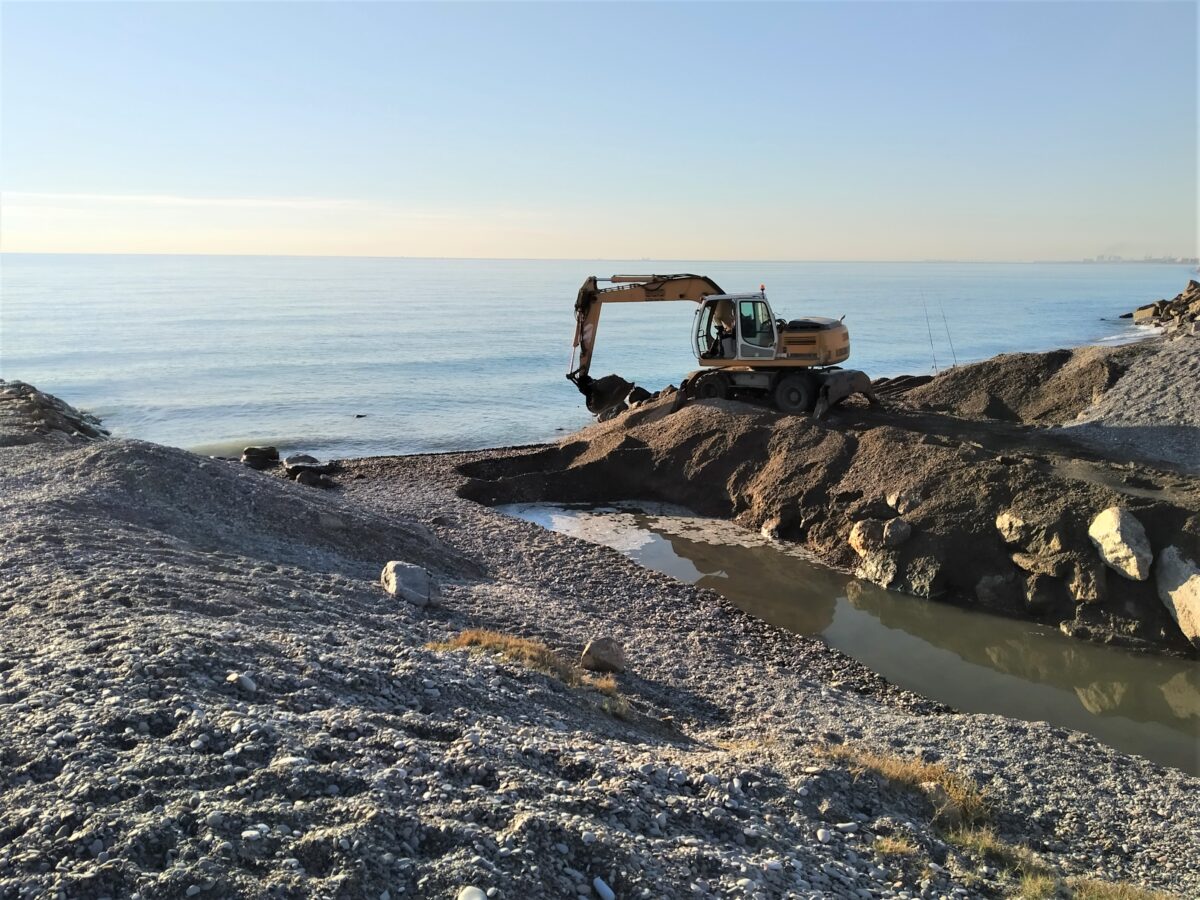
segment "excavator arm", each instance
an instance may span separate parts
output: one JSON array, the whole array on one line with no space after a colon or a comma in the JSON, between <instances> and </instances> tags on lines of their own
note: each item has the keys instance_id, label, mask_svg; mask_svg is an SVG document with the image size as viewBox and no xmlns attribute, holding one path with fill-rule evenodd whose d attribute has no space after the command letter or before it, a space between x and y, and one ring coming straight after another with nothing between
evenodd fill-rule
<instances>
[{"instance_id":1,"label":"excavator arm","mask_svg":"<svg viewBox=\"0 0 1200 900\"><path fill-rule=\"evenodd\" d=\"M706 296L723 293L720 287L708 277L691 274L665 275L616 275L604 280L610 283L610 287L600 287L596 276L588 277L579 290L575 305L576 328L572 346L579 351L579 364L566 374L585 396L589 410L597 412L614 402L613 391L604 389L600 383L614 378L628 389L629 383L615 376L608 376L604 379L592 379L589 374L601 310L605 303L616 302L629 303L638 302L689 301L700 303Z\"/></svg>"}]
</instances>

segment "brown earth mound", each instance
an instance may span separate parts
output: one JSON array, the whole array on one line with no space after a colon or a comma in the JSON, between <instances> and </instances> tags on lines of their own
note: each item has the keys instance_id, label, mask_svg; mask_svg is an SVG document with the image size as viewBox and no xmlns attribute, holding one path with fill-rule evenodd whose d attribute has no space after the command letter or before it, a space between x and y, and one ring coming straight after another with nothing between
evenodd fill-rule
<instances>
[{"instance_id":1,"label":"brown earth mound","mask_svg":"<svg viewBox=\"0 0 1200 900\"><path fill-rule=\"evenodd\" d=\"M656 500L682 504L701 513L736 518L741 524L806 544L832 564L854 568L861 577L903 592L983 606L1060 625L1071 634L1187 651L1189 645L1156 596L1154 581L1129 581L1105 567L1087 536L1089 524L1100 511L1112 506L1127 508L1143 523L1155 552L1183 541L1190 555L1200 550L1195 484L1186 501L1156 490L1124 491L1123 471L1069 469L1048 458L995 453L964 437L899 427L871 410L854 410L827 424L730 401L698 401L672 414L669 400L646 406L583 431L553 448L509 460L493 459L464 467L466 497L484 502ZM1099 383L1108 377L1106 359L1075 362L1070 354L1041 363L1022 358L1017 373L1088 371ZM1052 393L1047 390L1038 400L1015 405L1025 415L1052 415ZM1003 536L995 522L1005 512L1021 523ZM984 367L978 384L1001 383Z\"/></svg>"},{"instance_id":2,"label":"brown earth mound","mask_svg":"<svg viewBox=\"0 0 1200 900\"><path fill-rule=\"evenodd\" d=\"M1146 346L1135 344L1118 347L1089 347L1040 353L1004 354L982 362L949 370L904 394L906 402L915 406L969 418L985 418L1013 422L1048 424L1062 424L1073 420L1111 388L1137 358L1146 351Z\"/></svg>"}]
</instances>

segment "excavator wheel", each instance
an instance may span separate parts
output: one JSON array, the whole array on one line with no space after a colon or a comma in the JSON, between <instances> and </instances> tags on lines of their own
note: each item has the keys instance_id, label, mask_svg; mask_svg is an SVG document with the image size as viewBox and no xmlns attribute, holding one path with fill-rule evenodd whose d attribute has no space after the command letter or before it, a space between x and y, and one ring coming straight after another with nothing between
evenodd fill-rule
<instances>
[{"instance_id":1,"label":"excavator wheel","mask_svg":"<svg viewBox=\"0 0 1200 900\"><path fill-rule=\"evenodd\" d=\"M787 414L796 414L807 413L813 409L817 400L818 391L815 379L808 373L798 372L784 375L777 381L773 395L775 404L779 410Z\"/></svg>"},{"instance_id":2,"label":"excavator wheel","mask_svg":"<svg viewBox=\"0 0 1200 900\"><path fill-rule=\"evenodd\" d=\"M730 392L730 385L728 380L721 372L709 372L699 377L692 387L691 392L696 399L727 399Z\"/></svg>"}]
</instances>

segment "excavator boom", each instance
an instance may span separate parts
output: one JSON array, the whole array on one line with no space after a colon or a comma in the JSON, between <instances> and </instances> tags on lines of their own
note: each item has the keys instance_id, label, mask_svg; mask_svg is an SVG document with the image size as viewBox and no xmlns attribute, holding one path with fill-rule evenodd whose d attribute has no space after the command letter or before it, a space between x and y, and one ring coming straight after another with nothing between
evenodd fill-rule
<instances>
[{"instance_id":1,"label":"excavator boom","mask_svg":"<svg viewBox=\"0 0 1200 900\"><path fill-rule=\"evenodd\" d=\"M580 288L575 305L576 328L572 346L579 351L579 364L568 373L567 378L573 382L586 397L589 409L601 405L600 401L607 398L597 397L596 382L589 374L602 304L613 302L643 302L684 301L701 302L705 296L723 293L719 286L708 277L691 274L671 274L667 275L615 275L608 279L599 279L595 276L588 277ZM612 286L600 287L600 281L607 281Z\"/></svg>"}]
</instances>

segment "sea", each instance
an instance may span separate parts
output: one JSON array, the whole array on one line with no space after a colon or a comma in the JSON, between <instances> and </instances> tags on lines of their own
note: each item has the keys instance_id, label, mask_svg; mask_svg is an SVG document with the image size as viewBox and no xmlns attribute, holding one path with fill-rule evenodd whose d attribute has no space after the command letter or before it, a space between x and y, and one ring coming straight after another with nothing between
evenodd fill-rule
<instances>
[{"instance_id":1,"label":"sea","mask_svg":"<svg viewBox=\"0 0 1200 900\"><path fill-rule=\"evenodd\" d=\"M849 365L878 376L930 373L1002 353L1132 340L1141 332L1119 314L1182 290L1193 273L1188 265L1149 263L775 262L671 260L554 260L4 254L0 256L0 378L27 381L99 416L113 433L213 454L232 454L253 443L330 458L434 452L550 441L589 422L580 394L565 378L572 357L573 305L578 287L587 275L691 272L710 276L729 293L764 289L777 317L843 316L852 337ZM692 303L611 305L602 314L592 375L618 374L653 391L678 381L695 366L690 346Z\"/></svg>"}]
</instances>

